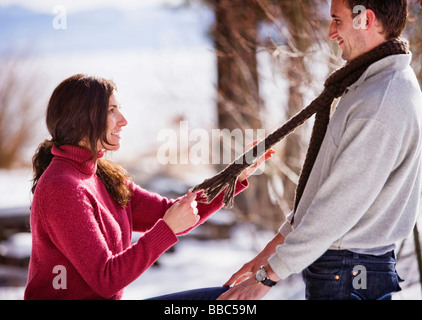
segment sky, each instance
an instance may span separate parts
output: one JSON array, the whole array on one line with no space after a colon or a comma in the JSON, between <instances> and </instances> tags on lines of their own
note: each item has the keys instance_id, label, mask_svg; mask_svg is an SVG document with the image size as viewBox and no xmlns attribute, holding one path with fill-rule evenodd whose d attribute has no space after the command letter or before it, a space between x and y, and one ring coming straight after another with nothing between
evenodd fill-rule
<instances>
[{"instance_id":1,"label":"sky","mask_svg":"<svg viewBox=\"0 0 422 320\"><path fill-rule=\"evenodd\" d=\"M168 5L178 5L184 2L184 0L112 0L34 0L0 0L0 6L19 5L40 12L51 13L54 7L60 5L65 6L68 13L72 13L99 7L113 7L125 10L129 10L147 6Z\"/></svg>"}]
</instances>

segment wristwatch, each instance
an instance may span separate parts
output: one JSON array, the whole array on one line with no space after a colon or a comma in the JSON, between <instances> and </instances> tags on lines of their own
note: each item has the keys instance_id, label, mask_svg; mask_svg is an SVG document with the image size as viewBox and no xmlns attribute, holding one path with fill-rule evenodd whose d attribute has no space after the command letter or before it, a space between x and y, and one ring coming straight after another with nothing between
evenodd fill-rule
<instances>
[{"instance_id":1,"label":"wristwatch","mask_svg":"<svg viewBox=\"0 0 422 320\"><path fill-rule=\"evenodd\" d=\"M265 285L269 287L275 286L274 285L278 282L273 281L269 279L266 271L264 267L265 266L261 266L259 270L257 272L255 276L256 281Z\"/></svg>"}]
</instances>

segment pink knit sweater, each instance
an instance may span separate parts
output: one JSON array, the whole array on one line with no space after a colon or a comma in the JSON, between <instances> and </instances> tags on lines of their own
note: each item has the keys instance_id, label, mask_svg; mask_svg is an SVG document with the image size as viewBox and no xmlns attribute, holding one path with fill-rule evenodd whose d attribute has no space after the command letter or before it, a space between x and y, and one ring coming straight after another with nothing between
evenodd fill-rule
<instances>
[{"instance_id":1,"label":"pink knit sweater","mask_svg":"<svg viewBox=\"0 0 422 320\"><path fill-rule=\"evenodd\" d=\"M31 209L32 251L29 268L28 280L24 299L121 299L124 287L141 275L156 259L179 240L162 219L165 212L176 200L169 200L159 195L149 192L134 184L131 199L126 209L119 207L109 195L102 182L96 175L96 165L89 150L74 146L62 146L51 149L54 157L51 163L40 179L36 188ZM222 195L208 205L197 203L200 217L199 225L222 206ZM131 243L132 231L144 233L135 244ZM237 185L237 193L247 188L247 181Z\"/></svg>"}]
</instances>

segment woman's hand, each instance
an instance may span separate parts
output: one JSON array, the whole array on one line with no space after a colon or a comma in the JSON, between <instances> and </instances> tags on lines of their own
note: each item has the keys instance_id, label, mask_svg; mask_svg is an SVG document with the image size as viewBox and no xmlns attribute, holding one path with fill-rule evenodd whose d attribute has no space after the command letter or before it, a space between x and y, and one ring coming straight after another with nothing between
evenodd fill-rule
<instances>
[{"instance_id":1,"label":"woman's hand","mask_svg":"<svg viewBox=\"0 0 422 320\"><path fill-rule=\"evenodd\" d=\"M164 215L163 219L176 235L177 234L184 231L192 227L199 221L200 217L198 214L197 203L195 200L196 193L189 192L184 198L179 201L175 203L168 209Z\"/></svg>"},{"instance_id":2,"label":"woman's hand","mask_svg":"<svg viewBox=\"0 0 422 320\"><path fill-rule=\"evenodd\" d=\"M270 148L267 152L260 157L253 165L245 169L239 176L238 180L241 182L248 178L251 175L260 167L263 163L274 155L275 151L274 149ZM259 141L256 141L247 147L247 151L248 150L255 146Z\"/></svg>"}]
</instances>

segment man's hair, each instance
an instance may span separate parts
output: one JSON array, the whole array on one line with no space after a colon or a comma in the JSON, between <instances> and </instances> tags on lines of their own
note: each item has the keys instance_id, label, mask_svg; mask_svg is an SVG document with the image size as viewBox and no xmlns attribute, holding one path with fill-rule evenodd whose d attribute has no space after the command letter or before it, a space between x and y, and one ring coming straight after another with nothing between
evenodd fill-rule
<instances>
[{"instance_id":1,"label":"man's hair","mask_svg":"<svg viewBox=\"0 0 422 320\"><path fill-rule=\"evenodd\" d=\"M375 14L378 20L380 20L382 24L387 41L388 40L399 37L405 28L407 23L408 7L407 0L344 0L352 11L355 6L359 5L363 6L367 9L371 9Z\"/></svg>"}]
</instances>

